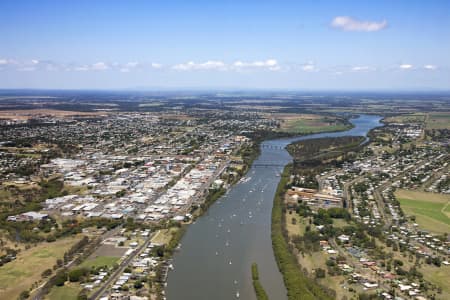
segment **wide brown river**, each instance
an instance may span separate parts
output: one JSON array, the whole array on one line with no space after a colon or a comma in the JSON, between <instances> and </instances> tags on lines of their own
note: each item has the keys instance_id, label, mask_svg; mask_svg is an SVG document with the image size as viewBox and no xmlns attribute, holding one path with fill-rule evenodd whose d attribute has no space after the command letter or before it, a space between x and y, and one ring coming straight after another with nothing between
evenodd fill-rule
<instances>
[{"instance_id":1,"label":"wide brown river","mask_svg":"<svg viewBox=\"0 0 450 300\"><path fill-rule=\"evenodd\" d=\"M265 141L261 146L261 154L254 162L247 175L226 194L210 207L207 213L190 226L181 241L181 249L175 254L173 262L174 270L169 273L166 291L167 300L218 300L243 299L256 300L251 277L251 265L254 261L258 264L260 280L270 299L275 300L282 300L287 299L285 287L274 258L271 241L271 213L274 195L284 166L293 160L285 149L288 144L301 140L323 137L356 136L366 136L370 130L381 125L379 116L367 115L351 120L355 128L341 132L327 133Z\"/></svg>"}]
</instances>

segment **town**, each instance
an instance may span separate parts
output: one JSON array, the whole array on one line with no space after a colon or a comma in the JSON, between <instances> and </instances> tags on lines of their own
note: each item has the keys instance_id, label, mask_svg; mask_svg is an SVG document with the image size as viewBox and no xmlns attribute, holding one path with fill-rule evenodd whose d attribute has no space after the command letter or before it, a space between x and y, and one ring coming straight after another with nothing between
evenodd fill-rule
<instances>
[{"instance_id":1,"label":"town","mask_svg":"<svg viewBox=\"0 0 450 300\"><path fill-rule=\"evenodd\" d=\"M93 299L104 297L114 299L145 296L159 297L164 294L164 285L170 265L170 257L183 230L179 224L189 224L246 172L257 153L254 141L245 135L256 131L269 131L280 122L274 119L264 117L254 112L194 112L190 114L174 113L117 113L53 115L49 112L27 111L21 116L16 115L4 121L1 133L1 159L2 189L5 200L20 199L17 206L4 210L6 222L1 240L16 231L15 241L26 243L43 241L49 243L67 239L67 235L75 234L89 236L91 251L81 248L70 256L64 251L65 261L47 270L41 270L43 277L33 284L32 297L41 297L48 292L50 297L57 297L60 290L66 289L64 282L58 283L58 278L66 276L72 284L68 288L83 296ZM18 246L12 247L8 243L3 246L2 266L13 265L22 249ZM87 260L72 272L70 267L83 261ZM70 272L83 273L74 280ZM135 283L139 288L127 289ZM28 295L28 290L20 295Z\"/></svg>"},{"instance_id":2,"label":"town","mask_svg":"<svg viewBox=\"0 0 450 300\"><path fill-rule=\"evenodd\" d=\"M326 166L326 170L316 171L316 188L304 187L305 176L295 175L295 164L293 172L294 180L285 195L286 212L285 216L288 237L300 264L320 283L333 289L333 297L339 299L352 299L356 293L362 299L369 299L371 294L383 299L448 299L448 290L440 284L448 279L450 244L448 238L449 222L447 208L450 198L449 165L448 138L438 139L425 138L428 133L424 122L406 124L393 122L393 118L386 118L384 127L372 130L371 143L337 166Z\"/></svg>"},{"instance_id":3,"label":"town","mask_svg":"<svg viewBox=\"0 0 450 300\"><path fill-rule=\"evenodd\" d=\"M77 299L165 299L167 279L177 266L172 259L182 248L181 239L188 228L236 184L250 184L252 174L246 175L261 151L285 151L282 147L261 145L264 140L316 133L351 130L349 119L358 115L354 110L344 116L321 112L287 113L271 107L265 99L254 109L230 99L229 108L174 108L167 103L157 111L114 111L104 110L88 112L41 110L17 110L14 114L5 113L0 132L0 163L2 208L1 253L0 277L6 282L15 282L10 273L21 269L24 261L35 269L22 284L0 287L3 294L10 298L55 299L66 297ZM381 124L370 131L367 138L361 136L315 139L286 146L294 160L284 199L287 238L304 273L334 299L364 299L372 296L389 299L446 299L447 286L439 284L448 278L449 253L447 203L450 194L448 156L448 114L422 113L420 108L415 108L419 113L386 116ZM256 167L276 171L279 162L259 162ZM428 200L434 205L422 213L413 205L425 205ZM289 99L284 105L298 106ZM430 130L427 120L436 122Z\"/></svg>"}]
</instances>

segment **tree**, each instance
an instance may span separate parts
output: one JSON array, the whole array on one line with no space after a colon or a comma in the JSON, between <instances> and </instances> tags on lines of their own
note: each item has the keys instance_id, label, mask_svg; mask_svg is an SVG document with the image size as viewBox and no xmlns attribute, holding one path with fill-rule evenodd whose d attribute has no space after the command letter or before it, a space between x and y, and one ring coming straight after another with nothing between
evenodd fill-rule
<instances>
[{"instance_id":1,"label":"tree","mask_svg":"<svg viewBox=\"0 0 450 300\"><path fill-rule=\"evenodd\" d=\"M61 271L57 273L55 277L55 285L58 286L63 286L65 282L67 279L67 273L65 271Z\"/></svg>"},{"instance_id":2,"label":"tree","mask_svg":"<svg viewBox=\"0 0 450 300\"><path fill-rule=\"evenodd\" d=\"M143 287L143 283L139 280L134 283L134 288L137 289L141 289Z\"/></svg>"},{"instance_id":3,"label":"tree","mask_svg":"<svg viewBox=\"0 0 450 300\"><path fill-rule=\"evenodd\" d=\"M61 259L57 259L56 264L58 267L62 267L63 265L63 260Z\"/></svg>"},{"instance_id":4,"label":"tree","mask_svg":"<svg viewBox=\"0 0 450 300\"><path fill-rule=\"evenodd\" d=\"M89 274L89 270L85 268L78 268L69 272L68 276L70 282L76 282L80 281L80 279L88 274Z\"/></svg>"},{"instance_id":5,"label":"tree","mask_svg":"<svg viewBox=\"0 0 450 300\"><path fill-rule=\"evenodd\" d=\"M50 243L51 242L55 242L56 240L55 236L53 235L48 235L46 239L46 241Z\"/></svg>"},{"instance_id":6,"label":"tree","mask_svg":"<svg viewBox=\"0 0 450 300\"><path fill-rule=\"evenodd\" d=\"M163 257L164 255L164 246L159 246L156 251L156 252L159 257Z\"/></svg>"},{"instance_id":7,"label":"tree","mask_svg":"<svg viewBox=\"0 0 450 300\"><path fill-rule=\"evenodd\" d=\"M50 276L52 274L52 270L50 269L46 269L46 270L42 272L41 276L45 278Z\"/></svg>"},{"instance_id":8,"label":"tree","mask_svg":"<svg viewBox=\"0 0 450 300\"><path fill-rule=\"evenodd\" d=\"M315 269L315 274L316 278L325 278L326 274L325 270L320 268L316 268L318 269Z\"/></svg>"},{"instance_id":9,"label":"tree","mask_svg":"<svg viewBox=\"0 0 450 300\"><path fill-rule=\"evenodd\" d=\"M28 299L30 295L29 291L27 289L26 291L22 291L21 294L20 294L18 299L21 300Z\"/></svg>"}]
</instances>

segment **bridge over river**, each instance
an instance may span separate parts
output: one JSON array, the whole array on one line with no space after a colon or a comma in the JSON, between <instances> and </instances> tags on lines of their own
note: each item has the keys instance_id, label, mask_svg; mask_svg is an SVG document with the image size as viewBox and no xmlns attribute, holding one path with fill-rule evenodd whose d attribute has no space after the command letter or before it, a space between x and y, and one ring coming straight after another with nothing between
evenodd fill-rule
<instances>
[{"instance_id":1,"label":"bridge over river","mask_svg":"<svg viewBox=\"0 0 450 300\"><path fill-rule=\"evenodd\" d=\"M271 213L274 195L284 166L293 160L284 147L295 141L313 138L347 136L365 136L369 130L380 125L378 116L363 115L358 118L351 120L355 127L347 131L288 138L266 141L262 143L260 156L256 160L243 181L237 184L226 194L210 207L207 213L190 226L182 240L181 250L175 254L173 262L175 269L169 273L166 291L167 300L226 300L235 299L239 292L240 299L251 300L257 300L252 286L251 265L254 261L258 264L260 280L267 292L270 299L283 300L287 299L285 287L273 255L271 239Z\"/></svg>"}]
</instances>

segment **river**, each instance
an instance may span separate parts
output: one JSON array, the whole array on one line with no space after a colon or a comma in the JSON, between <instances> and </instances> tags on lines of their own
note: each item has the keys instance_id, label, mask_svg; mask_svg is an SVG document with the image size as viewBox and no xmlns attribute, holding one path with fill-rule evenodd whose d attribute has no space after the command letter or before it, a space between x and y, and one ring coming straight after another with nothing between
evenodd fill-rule
<instances>
[{"instance_id":1,"label":"river","mask_svg":"<svg viewBox=\"0 0 450 300\"><path fill-rule=\"evenodd\" d=\"M289 144L296 141L322 137L357 136L366 136L369 130L381 125L379 116L362 115L351 121L355 127L347 131L316 134L298 137L293 137L266 141L261 144L261 154L255 161L245 177L209 208L207 212L189 227L181 242L181 250L174 255L173 264L175 269L169 273L166 291L167 300L224 300L237 299L237 293L240 299L256 300L251 278L251 264L256 261L259 270L260 280L270 299L277 300L287 299L285 287L274 258L271 241L271 213L274 195L284 166L293 160L285 148Z\"/></svg>"}]
</instances>

